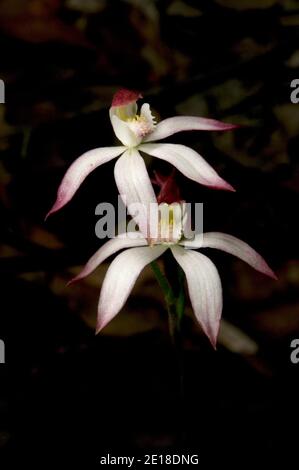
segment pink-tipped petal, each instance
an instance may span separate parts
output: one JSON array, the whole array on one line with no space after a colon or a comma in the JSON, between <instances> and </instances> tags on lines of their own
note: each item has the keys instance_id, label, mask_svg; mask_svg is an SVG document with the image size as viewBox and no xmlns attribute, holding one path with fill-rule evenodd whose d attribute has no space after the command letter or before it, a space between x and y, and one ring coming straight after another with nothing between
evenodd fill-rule
<instances>
[{"instance_id":1,"label":"pink-tipped petal","mask_svg":"<svg viewBox=\"0 0 299 470\"><path fill-rule=\"evenodd\" d=\"M114 259L109 268L104 279L100 296L98 308L97 329L97 333L109 323L119 312L125 303L128 297L131 292L138 277L143 268L161 255L168 247L162 246L156 246L154 247L142 247L132 248L123 252Z\"/></svg>"},{"instance_id":2,"label":"pink-tipped petal","mask_svg":"<svg viewBox=\"0 0 299 470\"><path fill-rule=\"evenodd\" d=\"M113 107L126 106L134 102L135 102L142 97L141 93L137 91L125 89L120 89L114 94L111 106Z\"/></svg>"},{"instance_id":3,"label":"pink-tipped petal","mask_svg":"<svg viewBox=\"0 0 299 470\"><path fill-rule=\"evenodd\" d=\"M129 214L134 218L145 238L148 238L149 234L149 216L150 212L157 204L156 197L143 159L136 149L129 149L119 158L115 165L114 175L117 186L124 203L127 206Z\"/></svg>"},{"instance_id":4,"label":"pink-tipped petal","mask_svg":"<svg viewBox=\"0 0 299 470\"><path fill-rule=\"evenodd\" d=\"M207 335L214 348L216 348L217 339L222 311L222 290L221 281L217 269L210 259L200 253L195 252L191 250L186 250L178 246L173 246L171 250L176 260L180 265L185 273L187 281L190 299L194 313L205 334Z\"/></svg>"},{"instance_id":5,"label":"pink-tipped petal","mask_svg":"<svg viewBox=\"0 0 299 470\"><path fill-rule=\"evenodd\" d=\"M147 136L142 140L145 142L151 142L163 139L178 132L187 131L197 130L202 131L227 131L240 127L236 125L211 119L189 116L177 116L175 117L168 118L158 123L153 132Z\"/></svg>"},{"instance_id":6,"label":"pink-tipped petal","mask_svg":"<svg viewBox=\"0 0 299 470\"><path fill-rule=\"evenodd\" d=\"M268 265L261 255L260 255L245 242L231 235L219 232L209 232L198 236L193 240L183 242L184 246L195 249L198 248L213 248L221 250L239 258L247 263L252 267L258 271L274 279L278 279L275 274Z\"/></svg>"},{"instance_id":7,"label":"pink-tipped petal","mask_svg":"<svg viewBox=\"0 0 299 470\"><path fill-rule=\"evenodd\" d=\"M126 149L122 146L116 147L107 147L90 150L74 161L67 171L59 187L56 200L53 206L47 214L46 219L53 213L60 209L70 201L84 180L94 169L103 164L120 155Z\"/></svg>"},{"instance_id":8,"label":"pink-tipped petal","mask_svg":"<svg viewBox=\"0 0 299 470\"><path fill-rule=\"evenodd\" d=\"M92 272L104 261L113 254L122 249L127 248L147 245L147 241L142 237L141 233L137 232L128 232L128 233L119 235L115 238L111 239L100 248L88 261L81 272L75 277L68 282L68 286L69 285L86 277Z\"/></svg>"},{"instance_id":9,"label":"pink-tipped petal","mask_svg":"<svg viewBox=\"0 0 299 470\"><path fill-rule=\"evenodd\" d=\"M233 187L219 176L215 170L195 151L190 148L183 145L175 144L155 143L157 144L143 144L138 148L142 151L150 155L166 161L174 166L186 176L186 177L199 183L216 189L221 189L231 191L235 191Z\"/></svg>"}]
</instances>

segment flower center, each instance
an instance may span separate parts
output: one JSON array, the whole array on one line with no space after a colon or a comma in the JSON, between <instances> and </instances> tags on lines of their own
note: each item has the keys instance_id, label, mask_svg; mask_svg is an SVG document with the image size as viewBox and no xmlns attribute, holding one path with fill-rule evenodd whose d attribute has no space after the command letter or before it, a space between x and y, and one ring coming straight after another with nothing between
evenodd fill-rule
<instances>
[{"instance_id":1,"label":"flower center","mask_svg":"<svg viewBox=\"0 0 299 470\"><path fill-rule=\"evenodd\" d=\"M136 115L132 118L127 119L127 122L130 128L137 136L142 137L146 136L148 134L153 131L153 126L151 122L147 121L145 117L143 116Z\"/></svg>"},{"instance_id":2,"label":"flower center","mask_svg":"<svg viewBox=\"0 0 299 470\"><path fill-rule=\"evenodd\" d=\"M159 204L158 221L158 238L157 243L166 244L177 244L182 238L186 219L185 214L184 205L180 203L176 203L170 204L163 203Z\"/></svg>"},{"instance_id":3,"label":"flower center","mask_svg":"<svg viewBox=\"0 0 299 470\"><path fill-rule=\"evenodd\" d=\"M125 106L121 106L116 108L116 116L121 120L127 124L127 125L137 137L142 138L148 134L152 132L155 126L155 120L152 115L148 104L143 105L140 110L140 114L137 113L137 107L136 103L132 103Z\"/></svg>"}]
</instances>

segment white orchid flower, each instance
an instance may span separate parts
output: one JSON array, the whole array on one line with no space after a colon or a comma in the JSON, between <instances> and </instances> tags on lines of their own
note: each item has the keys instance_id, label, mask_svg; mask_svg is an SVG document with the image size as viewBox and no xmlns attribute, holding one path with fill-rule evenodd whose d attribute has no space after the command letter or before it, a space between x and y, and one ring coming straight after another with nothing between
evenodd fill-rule
<instances>
[{"instance_id":1,"label":"white orchid flower","mask_svg":"<svg viewBox=\"0 0 299 470\"><path fill-rule=\"evenodd\" d=\"M215 248L231 254L241 259L260 272L275 279L275 275L262 257L246 243L233 236L223 233L213 232L196 235L193 240L183 240L183 227L186 221L179 207L179 203L169 204L169 215L166 219L162 217L159 222L158 237L150 247L147 241L140 232L122 234L108 241L91 257L79 275L74 278L71 283L86 277L111 255L123 249L128 248L116 257L109 267L103 282L98 307L97 332L103 329L121 310L130 294L139 275L145 266L157 259L169 248L174 257L185 273L191 302L195 316L202 328L215 348L216 344L222 311L222 292L221 281L216 267L208 257L193 250L205 248Z\"/></svg>"},{"instance_id":2,"label":"white orchid flower","mask_svg":"<svg viewBox=\"0 0 299 470\"><path fill-rule=\"evenodd\" d=\"M143 104L138 114L137 100L142 96L138 93L123 89L115 94L109 114L115 134L122 144L121 146L98 148L86 152L73 163L66 173L59 187L56 201L46 217L57 211L70 201L84 180L94 169L116 157L120 157L116 163L114 173L118 190L126 205L140 203L144 205L144 210L139 213L136 220L142 233L146 236L148 205L157 201L150 181L144 161L139 152L141 151L170 163L187 177L203 185L219 189L234 191L231 185L224 181L208 163L196 152L190 148L183 145L155 142L178 132L194 130L209 131L225 131L233 129L237 126L205 118L186 116L171 117L156 124L151 112L149 104Z\"/></svg>"}]
</instances>

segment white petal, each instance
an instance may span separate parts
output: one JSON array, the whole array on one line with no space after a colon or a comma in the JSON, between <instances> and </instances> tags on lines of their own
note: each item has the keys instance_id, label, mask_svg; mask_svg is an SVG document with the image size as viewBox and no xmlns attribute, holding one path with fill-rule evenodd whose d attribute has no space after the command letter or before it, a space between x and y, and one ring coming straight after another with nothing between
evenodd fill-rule
<instances>
[{"instance_id":1,"label":"white petal","mask_svg":"<svg viewBox=\"0 0 299 470\"><path fill-rule=\"evenodd\" d=\"M127 206L129 214L134 218L145 238L148 238L149 234L149 214L153 215L153 210L157 205L156 197L143 159L136 149L129 149L120 157L116 163L114 173L117 186L124 203ZM138 213L136 216L136 209Z\"/></svg>"},{"instance_id":2,"label":"white petal","mask_svg":"<svg viewBox=\"0 0 299 470\"><path fill-rule=\"evenodd\" d=\"M133 147L139 144L141 140L141 137L138 137L130 128L130 127L127 122L122 120L118 117L116 115L112 115L111 119L111 123L115 134L117 138L121 141L122 144L128 147Z\"/></svg>"},{"instance_id":3,"label":"white petal","mask_svg":"<svg viewBox=\"0 0 299 470\"><path fill-rule=\"evenodd\" d=\"M107 147L94 149L87 152L74 161L67 171L59 187L56 200L50 211L48 213L46 217L60 209L71 200L73 196L84 180L94 169L116 157L125 151L124 146L117 146L115 147Z\"/></svg>"},{"instance_id":4,"label":"white petal","mask_svg":"<svg viewBox=\"0 0 299 470\"><path fill-rule=\"evenodd\" d=\"M110 240L102 246L100 248L88 261L81 272L77 276L71 280L68 284L72 283L86 277L92 272L104 261L110 256L120 250L127 248L147 245L147 241L143 237L141 233L137 232L129 233L122 234Z\"/></svg>"},{"instance_id":5,"label":"white petal","mask_svg":"<svg viewBox=\"0 0 299 470\"><path fill-rule=\"evenodd\" d=\"M204 185L219 189L231 190L234 191L231 185L224 181L210 165L196 152L190 148L179 144L171 144L158 143L154 144L141 144L138 149L150 155L166 161L173 165L187 177L192 180Z\"/></svg>"},{"instance_id":6,"label":"white petal","mask_svg":"<svg viewBox=\"0 0 299 470\"><path fill-rule=\"evenodd\" d=\"M168 248L163 246L156 246L154 247L144 247L132 248L123 252L114 259L107 272L103 283L99 301L97 325L97 333L114 318L124 305L140 273L145 266L153 261L163 253Z\"/></svg>"},{"instance_id":7,"label":"white petal","mask_svg":"<svg viewBox=\"0 0 299 470\"><path fill-rule=\"evenodd\" d=\"M151 142L163 139L178 132L185 131L197 130L204 131L226 131L239 127L235 125L205 118L190 116L177 116L175 117L168 118L158 123L154 131L143 139L144 142Z\"/></svg>"},{"instance_id":8,"label":"white petal","mask_svg":"<svg viewBox=\"0 0 299 470\"><path fill-rule=\"evenodd\" d=\"M210 340L213 346L216 347L217 338L218 334L222 310L222 292L221 281L217 269L210 259L200 253L186 250L178 246L174 246L171 250L175 258L185 272L187 280L189 294L194 313L203 330Z\"/></svg>"},{"instance_id":9,"label":"white petal","mask_svg":"<svg viewBox=\"0 0 299 470\"><path fill-rule=\"evenodd\" d=\"M186 212L185 203L180 203L176 202L171 204L163 203L159 204L159 232L158 237L161 242L177 243L182 237L183 232L185 225L186 216Z\"/></svg>"},{"instance_id":10,"label":"white petal","mask_svg":"<svg viewBox=\"0 0 299 470\"><path fill-rule=\"evenodd\" d=\"M277 279L275 275L264 259L256 251L243 241L229 234L218 232L207 232L209 233L200 234L193 240L183 241L185 242L180 243L188 248L215 248L226 252L241 259L258 271L272 278Z\"/></svg>"},{"instance_id":11,"label":"white petal","mask_svg":"<svg viewBox=\"0 0 299 470\"><path fill-rule=\"evenodd\" d=\"M148 103L144 103L141 108L140 111L140 116L145 119L145 120L149 125L152 129L154 129L155 123L155 119L152 114L151 111L150 106Z\"/></svg>"}]
</instances>

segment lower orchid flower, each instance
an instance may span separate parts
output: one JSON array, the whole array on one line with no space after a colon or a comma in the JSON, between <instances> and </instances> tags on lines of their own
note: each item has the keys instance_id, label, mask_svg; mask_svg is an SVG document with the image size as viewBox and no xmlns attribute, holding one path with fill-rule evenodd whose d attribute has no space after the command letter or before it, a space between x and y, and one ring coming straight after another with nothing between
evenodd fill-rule
<instances>
[{"instance_id":1,"label":"lower orchid flower","mask_svg":"<svg viewBox=\"0 0 299 470\"><path fill-rule=\"evenodd\" d=\"M275 275L262 257L246 243L233 236L218 232L211 232L197 235L191 240L183 238L186 219L180 203L159 205L159 211L167 206L167 217L160 217L157 239L150 245L140 232L130 232L119 235L106 243L92 256L83 269L71 282L77 281L85 277L95 270L98 266L110 256L120 250L127 248L113 260L107 271L102 287L98 305L97 332L106 326L121 310L130 294L139 275L145 266L151 263L162 255L169 248L175 259L183 270L186 276L190 300L196 319L214 347L216 344L222 311L222 290L220 277L214 264L207 256L193 250L205 248L215 248L231 254L246 262L256 270L276 280Z\"/></svg>"},{"instance_id":2,"label":"lower orchid flower","mask_svg":"<svg viewBox=\"0 0 299 470\"><path fill-rule=\"evenodd\" d=\"M109 113L112 126L116 136L120 141L122 145L113 147L96 148L85 153L74 162L67 171L59 187L56 201L46 217L57 211L70 201L86 177L99 166L115 158L120 157L116 163L114 171L115 179L119 192L125 203L128 207L133 203L142 203L145 210L138 215L138 223L141 231L146 237L147 224L146 213L148 205L157 201L147 171L144 161L139 152L140 151L163 160L173 165L188 178L208 187L234 191L231 185L222 179L210 165L195 151L183 145L155 142L178 132L194 130L209 131L228 131L239 126L210 119L190 116L179 116L166 119L157 124L152 115L149 104L144 103L138 114L137 101L142 95L132 91L123 89L115 94Z\"/></svg>"}]
</instances>

